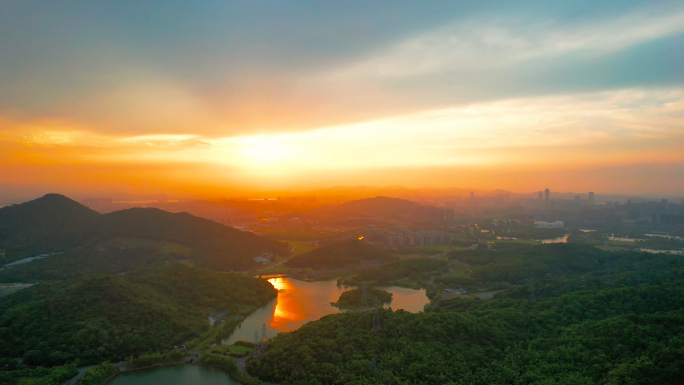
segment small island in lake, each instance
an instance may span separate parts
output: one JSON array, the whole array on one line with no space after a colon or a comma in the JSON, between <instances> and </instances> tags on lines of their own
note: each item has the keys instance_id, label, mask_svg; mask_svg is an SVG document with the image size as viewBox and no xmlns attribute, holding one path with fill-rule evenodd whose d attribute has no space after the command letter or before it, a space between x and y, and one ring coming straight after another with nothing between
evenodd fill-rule
<instances>
[{"instance_id":1,"label":"small island in lake","mask_svg":"<svg viewBox=\"0 0 684 385\"><path fill-rule=\"evenodd\" d=\"M386 304L391 302L393 297L392 293L380 289L372 288L367 288L367 299L365 304L363 303L363 288L358 288L346 291L341 294L337 302L331 302L331 305L339 308L352 309L374 306L374 297L378 298L380 304Z\"/></svg>"}]
</instances>

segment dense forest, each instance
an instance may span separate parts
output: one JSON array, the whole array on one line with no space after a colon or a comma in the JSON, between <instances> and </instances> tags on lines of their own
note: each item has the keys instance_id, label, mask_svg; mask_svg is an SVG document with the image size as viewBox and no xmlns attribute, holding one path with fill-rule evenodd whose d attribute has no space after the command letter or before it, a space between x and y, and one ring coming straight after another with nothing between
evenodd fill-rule
<instances>
[{"instance_id":1,"label":"dense forest","mask_svg":"<svg viewBox=\"0 0 684 385\"><path fill-rule=\"evenodd\" d=\"M337 302L331 302L331 305L341 308L352 309L357 309L363 307L369 307L374 306L376 297L378 300L379 304L389 304L392 300L393 294L384 290L370 287L367 289L365 302L364 304L363 292L363 288L358 288L346 291L341 294Z\"/></svg>"},{"instance_id":2,"label":"dense forest","mask_svg":"<svg viewBox=\"0 0 684 385\"><path fill-rule=\"evenodd\" d=\"M60 366L49 368L42 367L30 368L18 363L16 359L0 358L0 384L5 385L61 385L78 374L78 370L75 364Z\"/></svg>"},{"instance_id":3,"label":"dense forest","mask_svg":"<svg viewBox=\"0 0 684 385\"><path fill-rule=\"evenodd\" d=\"M288 260L285 264L287 267L300 268L334 268L359 264L366 262L382 262L394 259L388 251L363 242L355 239L351 240L327 245L296 256Z\"/></svg>"},{"instance_id":4,"label":"dense forest","mask_svg":"<svg viewBox=\"0 0 684 385\"><path fill-rule=\"evenodd\" d=\"M565 244L557 244L540 245L508 244L499 244L497 249L489 250L462 250L449 253L449 258L453 261L462 262L469 268L455 271L448 275L436 279L436 282L445 286L474 288L483 287L498 287L525 282L533 277L542 278L557 277L569 274L578 274L591 272L598 273L603 273L606 265L614 261L624 261L630 259L635 254L615 253L607 252L591 246L571 243Z\"/></svg>"},{"instance_id":5,"label":"dense forest","mask_svg":"<svg viewBox=\"0 0 684 385\"><path fill-rule=\"evenodd\" d=\"M503 285L492 301L463 295L437 300L422 313L414 314L403 311L380 310L380 330L371 329L373 312L352 312L330 315L290 333L282 333L271 341L269 350L260 359L249 362L247 366L249 372L265 380L284 384L630 384L679 384L684 373L684 262L681 257L640 253L612 253L576 245L544 245L516 250L508 257L498 251L455 253L452 258L471 263L475 269L468 283L475 286L497 284Z\"/></svg>"},{"instance_id":6,"label":"dense forest","mask_svg":"<svg viewBox=\"0 0 684 385\"><path fill-rule=\"evenodd\" d=\"M278 293L267 281L249 278L236 274L225 274L173 264L168 266L138 271L122 276L101 275L59 284L41 284L0 299L0 357L22 357L27 365L53 366L77 361L81 364L98 363L109 359L117 361L141 353L167 350L196 336L208 329L207 316L213 312L226 310L231 314L243 314L263 305Z\"/></svg>"},{"instance_id":7,"label":"dense forest","mask_svg":"<svg viewBox=\"0 0 684 385\"><path fill-rule=\"evenodd\" d=\"M416 258L414 259L407 259L390 262L375 268L366 270L354 275L341 280L340 284L360 285L364 282L374 285L383 285L414 286L429 280L434 275L448 270L447 262L442 260L427 258Z\"/></svg>"},{"instance_id":8,"label":"dense forest","mask_svg":"<svg viewBox=\"0 0 684 385\"><path fill-rule=\"evenodd\" d=\"M62 195L49 194L41 198L21 204L0 208L0 266L23 258L58 252L46 258L0 270L0 282L67 279L95 273L115 273L180 259L192 259L196 265L218 270L244 270L256 264L252 258L264 252L284 255L288 253L286 244L245 232L185 213L171 213L151 208L137 208L118 211L102 215Z\"/></svg>"}]
</instances>

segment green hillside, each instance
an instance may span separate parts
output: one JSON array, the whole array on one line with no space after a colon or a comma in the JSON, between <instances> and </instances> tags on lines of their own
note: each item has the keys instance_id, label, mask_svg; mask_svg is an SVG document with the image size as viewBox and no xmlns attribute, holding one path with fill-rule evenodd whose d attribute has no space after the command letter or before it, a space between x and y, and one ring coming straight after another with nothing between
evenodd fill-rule
<instances>
[{"instance_id":1,"label":"green hillside","mask_svg":"<svg viewBox=\"0 0 684 385\"><path fill-rule=\"evenodd\" d=\"M358 309L364 307L368 308L368 307L374 306L376 297L380 304L386 304L392 301L393 294L384 290L370 287L371 288L367 288L367 294L365 303L363 297L363 288L357 288L346 291L341 294L337 302L331 302L331 305L343 309Z\"/></svg>"},{"instance_id":2,"label":"green hillside","mask_svg":"<svg viewBox=\"0 0 684 385\"><path fill-rule=\"evenodd\" d=\"M68 198L58 194L48 194L38 199L21 204L0 208L0 250L4 250L4 257L0 257L0 264L8 263L22 258L35 256L39 254L66 250L83 243L95 235L93 225L97 223L100 214Z\"/></svg>"},{"instance_id":3,"label":"green hillside","mask_svg":"<svg viewBox=\"0 0 684 385\"><path fill-rule=\"evenodd\" d=\"M433 276L442 272L448 269L446 261L429 258L416 258L393 261L372 269L368 269L350 277L340 280L340 283L350 285L360 285L364 282L375 285L394 285L405 286L408 281L415 283L419 283L427 281Z\"/></svg>"},{"instance_id":4,"label":"green hillside","mask_svg":"<svg viewBox=\"0 0 684 385\"><path fill-rule=\"evenodd\" d=\"M169 213L161 210L136 208L101 215L61 195L50 194L33 201L0 209L0 265L41 254L62 252L39 260L13 266L0 271L0 282L48 279L66 279L94 273L117 273L179 259L192 259L196 265L218 270L244 270L256 264L251 258L265 252L283 255L288 252L285 244L184 213Z\"/></svg>"},{"instance_id":5,"label":"green hillside","mask_svg":"<svg viewBox=\"0 0 684 385\"><path fill-rule=\"evenodd\" d=\"M326 245L302 254L296 256L292 258L285 263L286 267L301 268L335 268L359 264L366 262L381 262L393 259L390 253L387 251L355 239L347 241Z\"/></svg>"},{"instance_id":6,"label":"green hillside","mask_svg":"<svg viewBox=\"0 0 684 385\"><path fill-rule=\"evenodd\" d=\"M230 314L244 314L264 304L278 294L267 281L249 278L234 274L223 274L177 264L139 271L123 276L102 275L60 284L42 284L0 299L0 357L23 357L27 365L53 366L78 360L82 363L97 363L107 360L116 361L146 352L167 350L197 336L209 327L206 315L226 309Z\"/></svg>"},{"instance_id":7,"label":"green hillside","mask_svg":"<svg viewBox=\"0 0 684 385\"><path fill-rule=\"evenodd\" d=\"M402 311L380 310L380 330L371 329L373 312L352 312L330 315L290 333L282 333L271 341L269 349L260 359L247 363L248 371L266 381L280 383L345 384L680 384L684 370L684 261L678 256L631 253L618 254L574 245L555 245L523 251L508 257L493 251L480 254L460 254L457 259L467 260L487 269L472 273L471 283L476 286L503 280L508 283L489 301L463 295L439 300L426 307L428 312L415 314ZM535 277L534 285L529 277Z\"/></svg>"}]
</instances>

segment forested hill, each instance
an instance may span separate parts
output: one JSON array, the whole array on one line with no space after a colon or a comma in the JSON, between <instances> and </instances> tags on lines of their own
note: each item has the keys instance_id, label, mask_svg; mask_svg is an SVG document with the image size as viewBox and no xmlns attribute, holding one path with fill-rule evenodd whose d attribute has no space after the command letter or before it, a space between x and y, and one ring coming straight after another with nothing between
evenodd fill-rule
<instances>
[{"instance_id":1,"label":"forested hill","mask_svg":"<svg viewBox=\"0 0 684 385\"><path fill-rule=\"evenodd\" d=\"M47 252L61 251L87 241L95 235L94 226L102 216L98 213L62 195L56 194L48 194L35 200L20 204L0 208L0 250L4 249L5 257L0 260L1 264Z\"/></svg>"},{"instance_id":2,"label":"forested hill","mask_svg":"<svg viewBox=\"0 0 684 385\"><path fill-rule=\"evenodd\" d=\"M122 276L102 275L60 284L41 284L0 299L0 356L8 358L23 357L27 365L53 366L78 360L82 363L97 363L107 360L117 361L146 352L163 351L197 336L208 328L207 315L225 309L231 314L243 314L264 304L277 295L277 291L265 280L247 278L241 275L220 273L176 264L136 272Z\"/></svg>"},{"instance_id":3,"label":"forested hill","mask_svg":"<svg viewBox=\"0 0 684 385\"><path fill-rule=\"evenodd\" d=\"M427 306L424 313L413 314L402 311L380 310L379 329L373 329L373 312L352 312L330 315L290 333L283 333L271 340L267 353L247 365L248 371L266 381L280 383L333 384L471 384L475 385L516 384L681 384L684 373L684 260L679 256L638 253L614 253L571 245L557 245L550 247L538 247L516 253L489 252L460 254L458 260L475 263L468 287L485 285L491 289L499 289L492 300L481 300L475 296L459 295L439 299Z\"/></svg>"},{"instance_id":4,"label":"forested hill","mask_svg":"<svg viewBox=\"0 0 684 385\"><path fill-rule=\"evenodd\" d=\"M251 259L264 251L282 255L287 253L287 246L282 243L264 238L185 213L169 213L158 209L146 208L135 208L102 215L62 195L49 194L36 200L0 209L0 249L5 255L0 254L0 265L45 253L64 252L59 258L67 264L76 257L83 264L90 264L93 272L115 272L105 266L110 260L119 259L116 263L120 269L141 266L133 255L145 255L145 264L152 263L155 258L162 261L170 259L191 258L199 265L222 270L242 270L256 263ZM34 266L17 265L14 269L35 270ZM30 265L45 264L54 267L45 261L32 261ZM97 270L99 260L102 269ZM174 250L179 252L160 252Z\"/></svg>"},{"instance_id":5,"label":"forested hill","mask_svg":"<svg viewBox=\"0 0 684 385\"><path fill-rule=\"evenodd\" d=\"M170 241L190 247L196 255L201 257L203 264L209 267L221 269L242 269L255 264L252 258L264 252L270 252L282 255L288 253L286 244L232 228L207 219L194 216L187 213L171 213L153 208L133 208L103 215L100 226L100 233L108 238L123 237L130 237Z\"/></svg>"},{"instance_id":6,"label":"forested hill","mask_svg":"<svg viewBox=\"0 0 684 385\"><path fill-rule=\"evenodd\" d=\"M407 200L380 196L372 198L357 200L343 203L337 206L327 208L323 211L332 217L340 220L354 218L370 218L381 217L385 219L392 219L404 221L423 221L428 220L437 209L430 206L426 206Z\"/></svg>"},{"instance_id":7,"label":"forested hill","mask_svg":"<svg viewBox=\"0 0 684 385\"><path fill-rule=\"evenodd\" d=\"M347 241L326 245L294 257L288 260L285 265L289 267L302 268L335 268L372 262L382 262L394 259L388 251L355 239Z\"/></svg>"}]
</instances>

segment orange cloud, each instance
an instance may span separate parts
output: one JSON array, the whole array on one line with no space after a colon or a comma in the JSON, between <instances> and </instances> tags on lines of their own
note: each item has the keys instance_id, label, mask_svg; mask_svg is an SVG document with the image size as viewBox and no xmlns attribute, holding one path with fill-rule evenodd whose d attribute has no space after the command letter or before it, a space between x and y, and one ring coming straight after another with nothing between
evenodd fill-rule
<instances>
[{"instance_id":1,"label":"orange cloud","mask_svg":"<svg viewBox=\"0 0 684 385\"><path fill-rule=\"evenodd\" d=\"M632 164L647 165L650 174L660 166L669 169L684 162L681 145L684 141L684 91L678 89L634 90L508 100L426 111L353 124L319 128L311 131L222 137L206 137L191 132L136 135L124 134L101 134L98 130L62 119L23 121L7 118L0 120L0 177L14 183L45 183L99 190L116 189L151 192L170 191L186 194L219 195L226 192L301 186L319 187L329 184L351 184L429 186L466 186L486 188L535 189L541 179L553 179L555 175L565 175L560 182L572 190L572 183L583 186L582 177L572 175L586 172L606 176L609 170ZM595 180L608 188L640 190L643 178L621 175L619 179ZM663 181L663 189L676 191L678 183Z\"/></svg>"}]
</instances>

